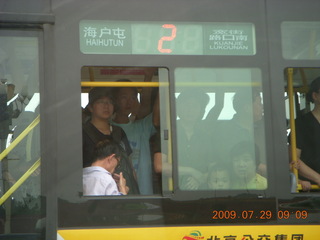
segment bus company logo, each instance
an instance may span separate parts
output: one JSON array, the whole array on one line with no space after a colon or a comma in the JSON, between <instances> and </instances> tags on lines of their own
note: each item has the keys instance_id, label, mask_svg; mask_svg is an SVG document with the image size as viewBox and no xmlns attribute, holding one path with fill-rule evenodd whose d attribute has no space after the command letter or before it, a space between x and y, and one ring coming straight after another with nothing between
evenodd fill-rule
<instances>
[{"instance_id":1,"label":"bus company logo","mask_svg":"<svg viewBox=\"0 0 320 240\"><path fill-rule=\"evenodd\" d=\"M184 236L182 240L199 240L204 239L204 235L203 237L200 231L193 231L188 235Z\"/></svg>"}]
</instances>

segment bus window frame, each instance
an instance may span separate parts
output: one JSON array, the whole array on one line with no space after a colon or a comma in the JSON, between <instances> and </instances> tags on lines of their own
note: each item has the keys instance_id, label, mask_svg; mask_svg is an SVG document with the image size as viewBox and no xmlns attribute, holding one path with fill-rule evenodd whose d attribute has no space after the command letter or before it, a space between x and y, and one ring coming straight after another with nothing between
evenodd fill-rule
<instances>
[{"instance_id":1,"label":"bus window frame","mask_svg":"<svg viewBox=\"0 0 320 240\"><path fill-rule=\"evenodd\" d=\"M172 141L169 133L171 132L169 119L170 119L170 107L168 103L168 99L163 96L168 96L169 88L169 68L157 67L157 76L158 80L149 82L138 80L144 75L138 74L137 76L131 75L134 79L130 82L116 82L117 79L123 79L123 77L119 76L120 72L125 72L122 74L127 75L126 70L131 71L143 71L147 68L151 69L156 67L141 67L119 66L83 66L81 69L81 79L84 79L83 72L83 68L88 68L89 74L89 81L81 81L81 93L86 88L86 92L88 88L101 87L136 87L138 90L138 95L141 96L141 88L147 87L152 88L157 88L159 93L159 105L160 109L165 109L165 112L161 110L160 119L160 125L159 130L155 128L156 131L160 131L161 150L166 146L166 157L162 157L162 161L164 159L168 160L168 163L172 165L172 157L169 152L172 152ZM136 197L165 196L172 193L172 177L168 176L173 174L168 173L169 175L165 177L161 177L162 181L161 186L162 191L159 193L154 193L150 195L130 195L122 196L127 198ZM97 72L94 68L103 71L118 72L114 74L106 75L105 79L111 78L111 80L105 81L99 79L95 82L94 71ZM101 198L112 197L113 196L84 196L83 197L92 199L96 197ZM155 174L153 166L154 163L153 156L151 156L152 163L151 167L152 175ZM150 153L152 153L152 149L150 149ZM167 187L164 189L164 184ZM131 80L129 76L127 79ZM154 179L152 179L152 180L154 184Z\"/></svg>"}]
</instances>

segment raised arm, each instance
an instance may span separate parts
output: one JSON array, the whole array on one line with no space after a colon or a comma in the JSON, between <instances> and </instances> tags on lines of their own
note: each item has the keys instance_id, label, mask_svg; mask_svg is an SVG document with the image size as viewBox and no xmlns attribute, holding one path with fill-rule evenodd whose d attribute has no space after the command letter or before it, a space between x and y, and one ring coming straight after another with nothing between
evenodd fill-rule
<instances>
[{"instance_id":1,"label":"raised arm","mask_svg":"<svg viewBox=\"0 0 320 240\"><path fill-rule=\"evenodd\" d=\"M153 109L152 108L152 88L150 87L144 87L143 86L142 91L140 94L140 105L139 110L137 114L137 119L141 119L145 117L151 113ZM144 78L144 82L151 82L155 72L157 71L157 68L145 68L144 73L145 74Z\"/></svg>"}]
</instances>

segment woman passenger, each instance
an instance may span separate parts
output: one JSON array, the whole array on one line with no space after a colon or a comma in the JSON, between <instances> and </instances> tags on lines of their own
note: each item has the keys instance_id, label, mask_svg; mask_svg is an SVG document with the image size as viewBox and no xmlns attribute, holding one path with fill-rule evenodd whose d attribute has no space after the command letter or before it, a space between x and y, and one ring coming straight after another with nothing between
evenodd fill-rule
<instances>
[{"instance_id":1,"label":"woman passenger","mask_svg":"<svg viewBox=\"0 0 320 240\"><path fill-rule=\"evenodd\" d=\"M89 102L86 108L90 115L89 119L83 123L83 167L87 167L91 165L95 146L99 142L107 139L114 141L121 146L121 159L120 166L118 170L122 172L129 188L129 194L138 194L139 192L138 186L135 178L135 174L130 161L128 157L132 152L126 135L123 130L119 127L111 125L109 121L114 111L114 105L113 96L110 88L93 88L89 93Z\"/></svg>"},{"instance_id":2,"label":"woman passenger","mask_svg":"<svg viewBox=\"0 0 320 240\"><path fill-rule=\"evenodd\" d=\"M308 102L314 103L314 107L313 110L300 117L296 118L296 143L297 145L296 152L298 160L298 169L299 173L303 179L308 180L320 186L320 76L311 83L309 91L306 97ZM308 186L302 190L310 190L310 185Z\"/></svg>"}]
</instances>

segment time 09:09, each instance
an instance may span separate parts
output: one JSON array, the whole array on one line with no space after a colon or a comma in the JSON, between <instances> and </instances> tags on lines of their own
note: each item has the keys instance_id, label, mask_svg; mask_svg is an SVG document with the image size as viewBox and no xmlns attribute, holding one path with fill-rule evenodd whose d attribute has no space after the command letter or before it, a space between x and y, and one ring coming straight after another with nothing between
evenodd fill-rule
<instances>
[{"instance_id":1,"label":"time 09:09","mask_svg":"<svg viewBox=\"0 0 320 240\"><path fill-rule=\"evenodd\" d=\"M287 210L281 211L283 210L277 211L277 216L274 216L272 211L268 210L262 210L258 212L256 212L252 210L246 210L239 212L233 210L228 211L230 210L221 211L215 210L211 213L213 213L212 219L270 219L274 217L278 219L288 219L291 217L298 219L305 219L308 217L308 213L306 210L300 211L301 210L291 212Z\"/></svg>"}]
</instances>

